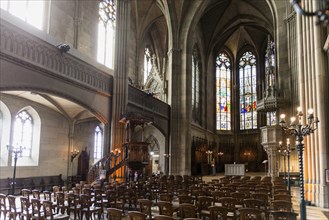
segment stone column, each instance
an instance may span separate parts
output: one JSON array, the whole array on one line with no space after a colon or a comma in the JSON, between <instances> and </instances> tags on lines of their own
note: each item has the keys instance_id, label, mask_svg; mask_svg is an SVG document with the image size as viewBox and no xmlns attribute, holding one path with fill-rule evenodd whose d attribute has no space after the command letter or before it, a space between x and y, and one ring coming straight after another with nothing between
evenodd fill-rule
<instances>
[{"instance_id":1,"label":"stone column","mask_svg":"<svg viewBox=\"0 0 329 220\"><path fill-rule=\"evenodd\" d=\"M329 206L329 185L326 183L324 170L327 168L329 155L329 149L328 144L329 144L327 132L329 128L328 121L329 104L329 100L327 96L322 94L328 94L329 92L327 82L329 81L328 68L328 57L323 51L323 46L328 32L324 32L322 26L315 27L314 35L314 39L315 47L314 51L315 57L315 61L314 66L315 70L315 74L314 78L316 83L316 87L314 96L316 100L317 115L318 115L320 122L318 131L314 133L318 138L315 155L317 159L316 163L317 173L317 177L316 182L318 186L317 189L319 199L315 203L316 205L321 207L328 208Z\"/></svg>"},{"instance_id":2,"label":"stone column","mask_svg":"<svg viewBox=\"0 0 329 220\"><path fill-rule=\"evenodd\" d=\"M186 129L190 127L190 125L187 119L189 116L187 109L187 102L188 98L186 92L187 82L186 77L186 73L182 73L181 66L183 62L182 59L182 50L178 48L171 48L168 53L168 67L172 68L169 71L168 69L169 75L168 101L171 106L172 111L171 116L171 132L170 145L171 147L170 152L171 156L170 160L169 171L170 174L190 174L191 143L189 141L190 133L190 129Z\"/></svg>"},{"instance_id":3,"label":"stone column","mask_svg":"<svg viewBox=\"0 0 329 220\"><path fill-rule=\"evenodd\" d=\"M129 46L129 42L128 38L129 34L130 18L130 0L121 0L117 1L116 10L116 27L115 58L116 58L114 66L113 98L112 103L113 108L112 117L111 145L112 149L116 148L121 147L125 140L125 125L120 123L121 116L126 112L126 107L128 99L128 78L129 56L128 52Z\"/></svg>"},{"instance_id":4,"label":"stone column","mask_svg":"<svg viewBox=\"0 0 329 220\"><path fill-rule=\"evenodd\" d=\"M282 129L281 127L277 125L278 126L269 126L261 127L261 144L264 148L268 155L268 170L267 174L272 177L274 177L278 176L279 167L278 166L278 150L279 142L282 138Z\"/></svg>"}]
</instances>

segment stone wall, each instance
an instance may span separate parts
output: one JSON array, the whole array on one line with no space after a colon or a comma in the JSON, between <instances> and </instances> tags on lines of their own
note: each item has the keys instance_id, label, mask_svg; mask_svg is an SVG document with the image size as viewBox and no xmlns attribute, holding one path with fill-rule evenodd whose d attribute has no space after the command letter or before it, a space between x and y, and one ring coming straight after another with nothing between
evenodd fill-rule
<instances>
[{"instance_id":1,"label":"stone wall","mask_svg":"<svg viewBox=\"0 0 329 220\"><path fill-rule=\"evenodd\" d=\"M19 97L9 95L1 94L0 99L8 108L10 110L12 118L23 108L30 105L39 115L41 122L40 145L38 166L22 166L21 162L23 158L18 158L17 165L16 177L27 177L51 175L57 175L62 174L66 179L68 162L68 137L69 125L67 120L62 115L55 111L39 104ZM13 167L9 165L11 160L8 160L8 166L1 166L1 178L12 178L13 172ZM1 151L6 151L6 146L1 146Z\"/></svg>"}]
</instances>

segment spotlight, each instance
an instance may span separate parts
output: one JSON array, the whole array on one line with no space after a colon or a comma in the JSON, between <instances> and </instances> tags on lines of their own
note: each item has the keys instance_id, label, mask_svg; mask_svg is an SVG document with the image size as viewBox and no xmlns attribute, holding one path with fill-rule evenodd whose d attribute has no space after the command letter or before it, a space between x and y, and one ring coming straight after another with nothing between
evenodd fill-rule
<instances>
[{"instance_id":1,"label":"spotlight","mask_svg":"<svg viewBox=\"0 0 329 220\"><path fill-rule=\"evenodd\" d=\"M70 50L70 46L68 44L62 43L56 46L59 50L61 53L66 53Z\"/></svg>"}]
</instances>

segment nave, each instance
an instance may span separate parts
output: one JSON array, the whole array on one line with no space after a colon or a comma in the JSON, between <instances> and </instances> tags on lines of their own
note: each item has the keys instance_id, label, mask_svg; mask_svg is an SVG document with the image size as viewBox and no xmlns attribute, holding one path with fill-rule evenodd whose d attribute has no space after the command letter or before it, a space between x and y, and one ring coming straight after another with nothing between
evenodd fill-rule
<instances>
[{"instance_id":1,"label":"nave","mask_svg":"<svg viewBox=\"0 0 329 220\"><path fill-rule=\"evenodd\" d=\"M274 213L294 213L298 220L299 206L298 200L299 194L299 189L296 185L291 188L291 197L282 179L265 177L260 173L248 173L244 177L237 176L229 177L220 175L199 177L187 176L172 176L142 180L137 182L94 185L87 184L82 182L77 184L69 190L65 187L53 186L53 192L41 192L27 189L23 190L21 195L14 196L17 214L16 219L32 219L44 219L44 210L48 210L46 204L50 204L51 209L54 219L145 219L167 220L192 218L197 219L242 219L283 219L273 217ZM314 220L324 220L328 219L329 210L311 206L307 206L307 219ZM9 210L4 218L3 197L8 208L10 196L1 194L1 220L10 219ZM13 211L10 217L15 217ZM245 212L250 214L242 216ZM24 205L29 207L24 209Z\"/></svg>"}]
</instances>

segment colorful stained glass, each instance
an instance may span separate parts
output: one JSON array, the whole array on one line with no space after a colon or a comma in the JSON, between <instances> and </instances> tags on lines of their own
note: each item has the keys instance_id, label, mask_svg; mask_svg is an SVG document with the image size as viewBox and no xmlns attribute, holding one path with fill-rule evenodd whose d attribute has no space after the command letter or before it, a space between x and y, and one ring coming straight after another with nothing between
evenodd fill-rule
<instances>
[{"instance_id":1,"label":"colorful stained glass","mask_svg":"<svg viewBox=\"0 0 329 220\"><path fill-rule=\"evenodd\" d=\"M229 58L226 53L221 52L217 57L216 60L216 117L216 126L217 130L231 130L231 63Z\"/></svg>"},{"instance_id":2,"label":"colorful stained glass","mask_svg":"<svg viewBox=\"0 0 329 220\"><path fill-rule=\"evenodd\" d=\"M256 105L257 107L256 81L257 77L256 68L256 59L253 53L248 51L241 56L239 63L239 77L240 87L239 91L240 97L240 130L253 129L257 129L257 112Z\"/></svg>"}]
</instances>

